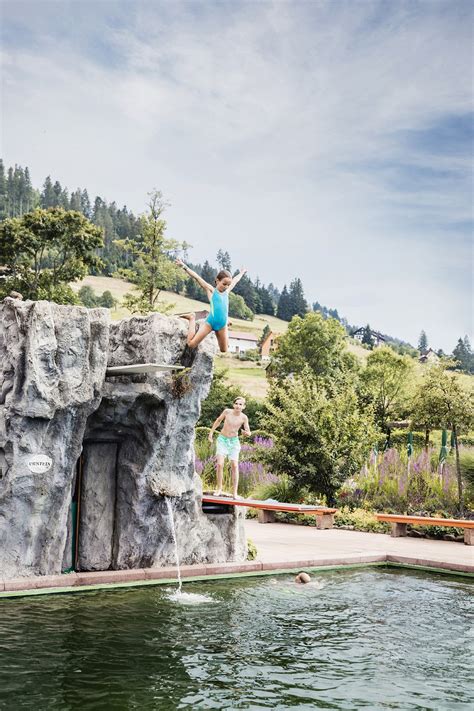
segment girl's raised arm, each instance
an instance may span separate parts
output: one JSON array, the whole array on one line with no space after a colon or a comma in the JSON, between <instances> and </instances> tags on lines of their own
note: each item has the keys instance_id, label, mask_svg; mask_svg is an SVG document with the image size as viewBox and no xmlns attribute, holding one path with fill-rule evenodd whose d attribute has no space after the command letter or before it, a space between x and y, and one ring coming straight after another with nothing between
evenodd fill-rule
<instances>
[{"instance_id":1,"label":"girl's raised arm","mask_svg":"<svg viewBox=\"0 0 474 711\"><path fill-rule=\"evenodd\" d=\"M180 259L176 259L176 264L182 267L184 271L200 285L208 294L208 295L212 295L213 291L214 291L214 287L209 284L203 279L197 273L192 270Z\"/></svg>"},{"instance_id":2,"label":"girl's raised arm","mask_svg":"<svg viewBox=\"0 0 474 711\"><path fill-rule=\"evenodd\" d=\"M246 268L241 268L238 274L234 276L228 290L231 291L244 275L246 274L247 270Z\"/></svg>"}]
</instances>

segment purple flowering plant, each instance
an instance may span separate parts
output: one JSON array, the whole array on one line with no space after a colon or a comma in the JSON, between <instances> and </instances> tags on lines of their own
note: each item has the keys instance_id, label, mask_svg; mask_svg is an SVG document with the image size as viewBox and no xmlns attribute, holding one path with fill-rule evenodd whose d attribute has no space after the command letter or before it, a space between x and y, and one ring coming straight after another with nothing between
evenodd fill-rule
<instances>
[{"instance_id":1,"label":"purple flowering plant","mask_svg":"<svg viewBox=\"0 0 474 711\"><path fill-rule=\"evenodd\" d=\"M395 447L377 455L372 453L370 459L357 475L346 481L340 489L337 496L339 505L348 506L353 509L358 508L398 513L423 511L428 513L445 512L450 515L456 515L458 504L457 482L454 462L448 461L440 466L438 460L439 449L421 450L409 459L405 452L400 453Z\"/></svg>"}]
</instances>

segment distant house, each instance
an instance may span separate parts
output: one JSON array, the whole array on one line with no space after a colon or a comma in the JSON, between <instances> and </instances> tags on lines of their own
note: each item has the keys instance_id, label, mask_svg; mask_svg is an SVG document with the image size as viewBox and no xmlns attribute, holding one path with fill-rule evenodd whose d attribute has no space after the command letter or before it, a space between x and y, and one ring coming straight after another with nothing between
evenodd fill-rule
<instances>
[{"instance_id":1,"label":"distant house","mask_svg":"<svg viewBox=\"0 0 474 711\"><path fill-rule=\"evenodd\" d=\"M272 354L276 348L276 341L277 335L270 331L265 339L262 343L260 349L261 356L264 361L270 360Z\"/></svg>"},{"instance_id":2,"label":"distant house","mask_svg":"<svg viewBox=\"0 0 474 711\"><path fill-rule=\"evenodd\" d=\"M386 338L380 333L376 331L372 330L370 332L374 345L377 346L381 344L386 342ZM363 340L366 328L362 327L350 333L352 337L361 342Z\"/></svg>"},{"instance_id":3,"label":"distant house","mask_svg":"<svg viewBox=\"0 0 474 711\"><path fill-rule=\"evenodd\" d=\"M433 351L430 347L428 350L420 355L419 360L420 363L427 363L434 364L439 362L440 358L435 351Z\"/></svg>"},{"instance_id":4,"label":"distant house","mask_svg":"<svg viewBox=\"0 0 474 711\"><path fill-rule=\"evenodd\" d=\"M258 338L252 333L233 331L229 330L228 334L229 340L229 352L237 354L244 353L249 350L257 348Z\"/></svg>"}]
</instances>

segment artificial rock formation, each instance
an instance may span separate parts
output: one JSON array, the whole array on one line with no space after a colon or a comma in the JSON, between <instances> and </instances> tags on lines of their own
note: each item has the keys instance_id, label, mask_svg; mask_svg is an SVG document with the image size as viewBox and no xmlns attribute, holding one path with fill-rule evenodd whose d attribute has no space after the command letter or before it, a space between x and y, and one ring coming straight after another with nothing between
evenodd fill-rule
<instances>
[{"instance_id":1,"label":"artificial rock formation","mask_svg":"<svg viewBox=\"0 0 474 711\"><path fill-rule=\"evenodd\" d=\"M107 310L62 306L44 302L23 302L7 298L0 307L0 578L53 573L68 569L97 570L145 567L175 564L175 552L169 502L175 525L181 563L242 561L247 553L241 513L205 515L202 511L200 481L194 471L194 427L199 416L201 400L208 394L212 375L213 339L207 339L195 352L186 351L185 325L178 319L155 314L145 318L132 318L110 324ZM184 374L157 373L106 378L106 366L127 365L148 362L190 365Z\"/></svg>"}]
</instances>

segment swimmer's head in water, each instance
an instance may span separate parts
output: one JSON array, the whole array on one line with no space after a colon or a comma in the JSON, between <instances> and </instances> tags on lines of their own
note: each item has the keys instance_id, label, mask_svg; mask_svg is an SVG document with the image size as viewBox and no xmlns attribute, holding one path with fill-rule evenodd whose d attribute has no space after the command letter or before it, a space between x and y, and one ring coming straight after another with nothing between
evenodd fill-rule
<instances>
[{"instance_id":1,"label":"swimmer's head in water","mask_svg":"<svg viewBox=\"0 0 474 711\"><path fill-rule=\"evenodd\" d=\"M309 583L311 579L308 573L304 572L300 572L295 578L295 582L298 583Z\"/></svg>"}]
</instances>

